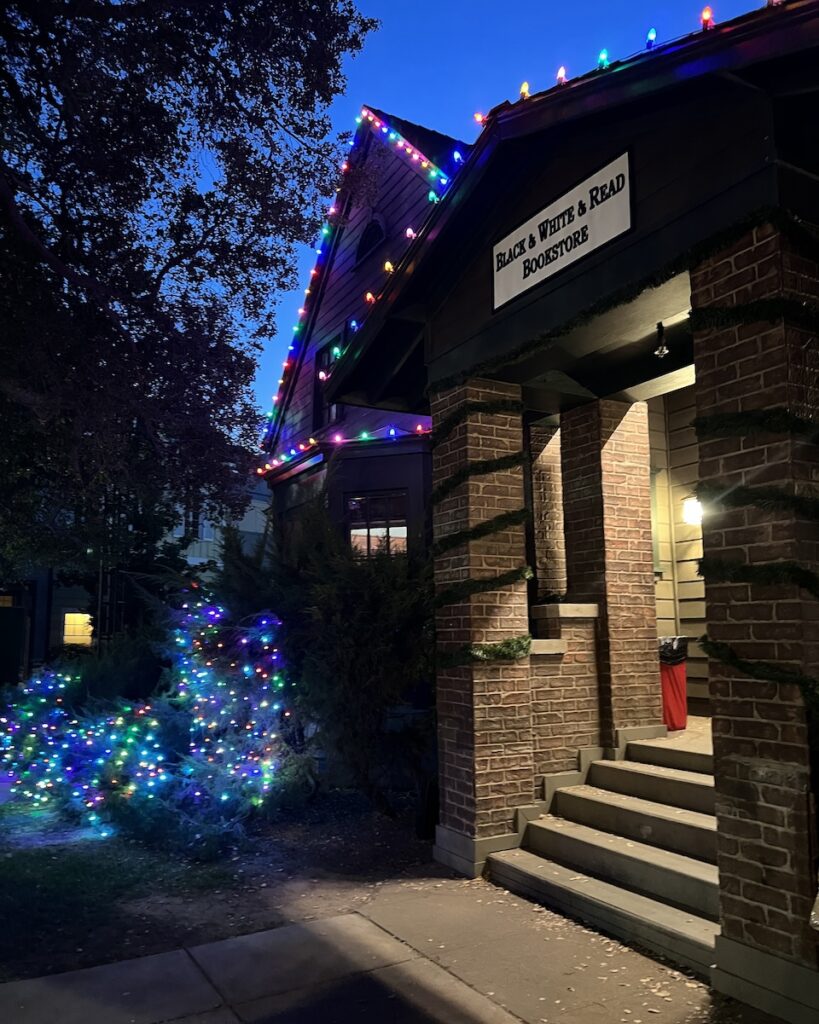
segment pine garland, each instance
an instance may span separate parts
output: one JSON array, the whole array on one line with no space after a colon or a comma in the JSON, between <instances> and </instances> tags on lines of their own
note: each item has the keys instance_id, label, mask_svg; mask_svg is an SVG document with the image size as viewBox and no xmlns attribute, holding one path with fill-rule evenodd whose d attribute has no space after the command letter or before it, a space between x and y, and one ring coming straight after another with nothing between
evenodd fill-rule
<instances>
[{"instance_id":1,"label":"pine garland","mask_svg":"<svg viewBox=\"0 0 819 1024\"><path fill-rule=\"evenodd\" d=\"M468 644L454 650L439 652L437 656L438 668L456 667L475 662L508 661L516 661L527 657L530 653L532 637L528 634L523 634L495 643Z\"/></svg>"},{"instance_id":2,"label":"pine garland","mask_svg":"<svg viewBox=\"0 0 819 1024\"><path fill-rule=\"evenodd\" d=\"M545 332L523 344L506 355L474 364L469 368L429 383L427 387L427 394L435 394L463 383L473 377L489 376L504 368L520 362L555 345L557 340L609 310L632 301L648 288L658 287L680 273L684 272L738 240L749 231L762 224L769 223L789 239L793 246L809 258L819 261L819 239L802 224L801 220L789 211L778 208L765 207L673 258L666 266L600 300L558 328Z\"/></svg>"},{"instance_id":3,"label":"pine garland","mask_svg":"<svg viewBox=\"0 0 819 1024\"><path fill-rule=\"evenodd\" d=\"M513 399L498 399L490 401L466 401L442 419L433 430L431 439L433 447L441 443L463 422L472 414L518 413L522 414L524 410L524 405L521 401Z\"/></svg>"},{"instance_id":4,"label":"pine garland","mask_svg":"<svg viewBox=\"0 0 819 1024\"><path fill-rule=\"evenodd\" d=\"M796 415L785 408L778 407L770 409L756 409L743 412L714 414L694 418L693 424L699 439L736 436L754 436L767 433L803 437L814 443L819 442L819 424Z\"/></svg>"},{"instance_id":5,"label":"pine garland","mask_svg":"<svg viewBox=\"0 0 819 1024\"><path fill-rule=\"evenodd\" d=\"M791 494L776 486L759 486L737 485L725 486L709 482L701 482L696 487L697 497L704 503L731 508L738 508L750 505L767 513L786 512L814 521L819 521L819 498L814 494Z\"/></svg>"},{"instance_id":6,"label":"pine garland","mask_svg":"<svg viewBox=\"0 0 819 1024\"><path fill-rule=\"evenodd\" d=\"M708 582L721 583L747 583L763 585L793 585L799 587L819 599L819 574L807 569L795 562L789 561L755 564L744 564L712 557L704 557L699 562L699 572Z\"/></svg>"},{"instance_id":7,"label":"pine garland","mask_svg":"<svg viewBox=\"0 0 819 1024\"><path fill-rule=\"evenodd\" d=\"M465 580L441 591L436 594L434 603L436 607L458 604L473 595L496 590L511 584L531 579L534 575L532 569L528 566L522 566L496 576Z\"/></svg>"},{"instance_id":8,"label":"pine garland","mask_svg":"<svg viewBox=\"0 0 819 1024\"><path fill-rule=\"evenodd\" d=\"M819 308L813 305L791 297L779 296L730 306L719 307L715 306L692 310L689 316L689 323L692 331L697 331L763 322L775 323L781 319L792 325L811 331L819 331Z\"/></svg>"},{"instance_id":9,"label":"pine garland","mask_svg":"<svg viewBox=\"0 0 819 1024\"><path fill-rule=\"evenodd\" d=\"M750 661L739 656L732 646L726 643L712 640L704 635L698 641L705 652L711 657L755 679L791 685L798 687L807 706L814 712L819 712L819 679L799 672L783 668L773 663L762 661Z\"/></svg>"},{"instance_id":10,"label":"pine garland","mask_svg":"<svg viewBox=\"0 0 819 1024\"><path fill-rule=\"evenodd\" d=\"M473 476L482 475L523 465L527 457L526 452L522 450L505 456L467 463L446 480L433 489L430 502L434 505L439 503L462 483Z\"/></svg>"},{"instance_id":11,"label":"pine garland","mask_svg":"<svg viewBox=\"0 0 819 1024\"><path fill-rule=\"evenodd\" d=\"M502 513L472 527L458 531L441 538L432 545L432 555L438 555L468 542L499 532L508 527L525 522L530 512L526 507L516 510Z\"/></svg>"}]
</instances>

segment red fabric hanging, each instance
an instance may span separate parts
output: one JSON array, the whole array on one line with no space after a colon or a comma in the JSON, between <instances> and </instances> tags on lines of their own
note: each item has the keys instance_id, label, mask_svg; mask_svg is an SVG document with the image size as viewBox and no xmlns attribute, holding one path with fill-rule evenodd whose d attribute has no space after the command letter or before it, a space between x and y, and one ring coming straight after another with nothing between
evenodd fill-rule
<instances>
[{"instance_id":1,"label":"red fabric hanging","mask_svg":"<svg viewBox=\"0 0 819 1024\"><path fill-rule=\"evenodd\" d=\"M663 714L664 723L669 731L675 731L684 730L687 725L687 675L685 662L674 664L666 664L661 662L660 667L662 688Z\"/></svg>"}]
</instances>

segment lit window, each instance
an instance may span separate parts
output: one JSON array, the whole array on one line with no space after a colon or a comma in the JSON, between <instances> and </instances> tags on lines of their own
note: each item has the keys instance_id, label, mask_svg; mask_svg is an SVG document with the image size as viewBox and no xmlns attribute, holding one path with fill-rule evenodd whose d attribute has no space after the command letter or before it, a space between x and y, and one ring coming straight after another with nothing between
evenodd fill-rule
<instances>
[{"instance_id":1,"label":"lit window","mask_svg":"<svg viewBox=\"0 0 819 1024\"><path fill-rule=\"evenodd\" d=\"M348 527L350 543L354 551L364 557L371 556L381 549L393 554L407 551L407 537L406 490L368 494L348 497L346 502Z\"/></svg>"},{"instance_id":2,"label":"lit window","mask_svg":"<svg viewBox=\"0 0 819 1024\"><path fill-rule=\"evenodd\" d=\"M90 614L79 612L65 612L63 623L63 644L70 645L91 646L93 633Z\"/></svg>"}]
</instances>

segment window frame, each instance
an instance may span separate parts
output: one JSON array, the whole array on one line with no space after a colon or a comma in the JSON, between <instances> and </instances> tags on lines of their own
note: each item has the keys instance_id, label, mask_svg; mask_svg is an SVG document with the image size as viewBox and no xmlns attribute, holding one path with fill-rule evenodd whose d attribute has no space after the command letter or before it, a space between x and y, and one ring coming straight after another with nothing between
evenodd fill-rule
<instances>
[{"instance_id":1,"label":"window frame","mask_svg":"<svg viewBox=\"0 0 819 1024\"><path fill-rule=\"evenodd\" d=\"M323 381L319 379L319 372L323 370L331 372L337 360L332 358L332 351L334 347L343 348L344 340L344 332L340 332L337 336L315 351L314 366L313 423L313 432L333 426L344 420L344 407L342 403L330 403L326 401L326 394Z\"/></svg>"},{"instance_id":2,"label":"window frame","mask_svg":"<svg viewBox=\"0 0 819 1024\"><path fill-rule=\"evenodd\" d=\"M352 550L362 558L373 557L382 546L381 539L373 536L373 530L385 528L384 542L387 555L403 554L407 552L409 537L409 492L407 488L391 488L382 490L346 492L344 496L344 522L346 539ZM400 499L403 506L398 515L392 515L387 504L383 515L375 515L371 509L377 501L387 502L391 499ZM366 550L353 542L353 530L363 530L366 538ZM362 516L354 517L350 506L353 501L364 502L366 511ZM404 534L393 535L390 529L403 529ZM402 547L393 548L393 541L403 541Z\"/></svg>"}]
</instances>

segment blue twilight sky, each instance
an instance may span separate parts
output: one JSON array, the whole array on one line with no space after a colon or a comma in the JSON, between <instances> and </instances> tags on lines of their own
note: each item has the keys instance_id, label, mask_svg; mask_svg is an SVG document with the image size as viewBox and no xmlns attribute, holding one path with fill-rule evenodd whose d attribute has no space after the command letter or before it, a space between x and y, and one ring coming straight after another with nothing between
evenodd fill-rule
<instances>
[{"instance_id":1,"label":"blue twilight sky","mask_svg":"<svg viewBox=\"0 0 819 1024\"><path fill-rule=\"evenodd\" d=\"M552 86L558 67L565 65L570 78L596 67L598 52L606 47L613 62L642 49L649 28L656 28L658 43L698 29L703 4L693 0L543 0L437 0L357 0L362 13L379 19L382 27L368 37L362 54L347 61L347 90L332 108L337 131L355 129L354 118L364 103L471 142L479 135L472 115L504 100L517 98L520 84L527 79L533 93ZM279 296L279 333L267 342L257 378L256 394L264 412L269 409L304 288L315 259L315 249L305 246L299 257L299 288ZM711 0L715 22L724 21L765 5L765 0Z\"/></svg>"}]
</instances>

